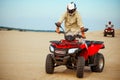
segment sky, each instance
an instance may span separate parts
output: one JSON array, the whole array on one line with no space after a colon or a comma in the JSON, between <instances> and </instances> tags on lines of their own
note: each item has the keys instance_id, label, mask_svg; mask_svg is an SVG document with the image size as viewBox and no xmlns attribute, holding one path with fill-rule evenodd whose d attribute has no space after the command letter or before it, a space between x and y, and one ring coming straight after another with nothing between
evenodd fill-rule
<instances>
[{"instance_id":1,"label":"sky","mask_svg":"<svg viewBox=\"0 0 120 80\"><path fill-rule=\"evenodd\" d=\"M115 26L115 28L119 28L120 30L120 0L0 0L0 26L12 27L17 28L27 29L42 30L55 30L55 26L54 23L57 22L61 15L66 11L66 7L68 3L72 2L76 3L77 9L77 10L80 14L81 15L84 26L90 29L91 30L100 30L104 29L105 25L108 21L112 21L112 22Z\"/></svg>"}]
</instances>

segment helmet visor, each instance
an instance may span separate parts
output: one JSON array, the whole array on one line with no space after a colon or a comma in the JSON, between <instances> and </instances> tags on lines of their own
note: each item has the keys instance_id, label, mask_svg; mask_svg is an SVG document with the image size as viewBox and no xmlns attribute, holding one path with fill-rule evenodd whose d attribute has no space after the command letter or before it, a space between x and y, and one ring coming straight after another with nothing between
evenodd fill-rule
<instances>
[{"instance_id":1,"label":"helmet visor","mask_svg":"<svg viewBox=\"0 0 120 80\"><path fill-rule=\"evenodd\" d=\"M72 9L72 10L67 9L68 13L73 14L71 13L75 12L76 9Z\"/></svg>"}]
</instances>

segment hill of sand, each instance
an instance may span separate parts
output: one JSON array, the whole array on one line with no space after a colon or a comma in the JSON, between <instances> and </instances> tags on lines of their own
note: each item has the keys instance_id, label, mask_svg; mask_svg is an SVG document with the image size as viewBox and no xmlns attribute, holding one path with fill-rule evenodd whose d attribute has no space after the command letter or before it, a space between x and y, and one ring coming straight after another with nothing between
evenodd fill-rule
<instances>
[{"instance_id":1,"label":"hill of sand","mask_svg":"<svg viewBox=\"0 0 120 80\"><path fill-rule=\"evenodd\" d=\"M102 73L98 73L92 72L91 71L89 67L85 67L84 76L84 78L80 79L76 77L76 72L73 70L66 69L66 67L64 66L60 66L55 68L54 74L46 74L45 69L45 62L47 54L50 53L49 50L49 45L50 45L49 41L52 40L59 40L63 38L63 36L64 35L60 34L45 32L28 32L10 31L0 31L0 80L120 80L120 38L120 30L116 30L116 33L114 38L110 36L106 37L103 37L103 32L101 31L87 32L86 35L88 40L95 40L104 41L105 47L106 48L99 51L99 52L103 54L105 58L105 65L104 69Z\"/></svg>"}]
</instances>

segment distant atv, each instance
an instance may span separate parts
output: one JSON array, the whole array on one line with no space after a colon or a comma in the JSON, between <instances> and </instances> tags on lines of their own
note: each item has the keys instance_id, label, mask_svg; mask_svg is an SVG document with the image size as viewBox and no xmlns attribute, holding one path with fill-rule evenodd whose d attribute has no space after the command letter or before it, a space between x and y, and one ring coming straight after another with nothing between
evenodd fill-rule
<instances>
[{"instance_id":1,"label":"distant atv","mask_svg":"<svg viewBox=\"0 0 120 80\"><path fill-rule=\"evenodd\" d=\"M84 68L85 66L89 66L90 67L92 72L102 72L104 68L104 63L105 63L103 54L102 54L98 52L99 50L104 48L105 46L104 47L104 42L100 41L96 41L84 40L81 35L77 34L79 35L73 35L75 36L70 35L66 35L66 33L65 33L63 28L61 27L60 27L63 31L63 32L65 39L58 41L50 41L51 45L50 43L49 49L51 53L47 55L46 60L45 68L46 72L46 73L51 74L55 73L54 72L54 68L61 65L65 65L67 69L72 69L76 70L76 75L78 78L82 78L84 75ZM85 32L89 29L85 28L84 31Z\"/></svg>"},{"instance_id":2,"label":"distant atv","mask_svg":"<svg viewBox=\"0 0 120 80\"><path fill-rule=\"evenodd\" d=\"M104 36L106 37L108 35L112 35L112 37L115 37L115 31L113 27L107 27L104 31Z\"/></svg>"}]
</instances>

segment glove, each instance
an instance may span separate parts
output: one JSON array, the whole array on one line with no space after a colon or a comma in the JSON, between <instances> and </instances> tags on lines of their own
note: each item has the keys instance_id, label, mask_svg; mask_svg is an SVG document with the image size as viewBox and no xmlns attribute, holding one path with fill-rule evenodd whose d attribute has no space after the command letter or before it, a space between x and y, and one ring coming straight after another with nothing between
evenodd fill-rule
<instances>
[{"instance_id":1,"label":"glove","mask_svg":"<svg viewBox=\"0 0 120 80\"><path fill-rule=\"evenodd\" d=\"M82 38L86 39L84 38L86 38L84 31L84 27L80 27L82 28L80 29L82 34Z\"/></svg>"},{"instance_id":2,"label":"glove","mask_svg":"<svg viewBox=\"0 0 120 80\"><path fill-rule=\"evenodd\" d=\"M82 38L86 39L86 37L84 32L82 32Z\"/></svg>"},{"instance_id":3,"label":"glove","mask_svg":"<svg viewBox=\"0 0 120 80\"><path fill-rule=\"evenodd\" d=\"M81 38L86 39L86 36L84 35L81 36L83 37Z\"/></svg>"},{"instance_id":4,"label":"glove","mask_svg":"<svg viewBox=\"0 0 120 80\"><path fill-rule=\"evenodd\" d=\"M58 21L56 24L57 27L60 27L61 25L60 21L59 23Z\"/></svg>"},{"instance_id":5,"label":"glove","mask_svg":"<svg viewBox=\"0 0 120 80\"><path fill-rule=\"evenodd\" d=\"M56 31L59 35L60 31L59 26L58 28L57 26Z\"/></svg>"},{"instance_id":6,"label":"glove","mask_svg":"<svg viewBox=\"0 0 120 80\"><path fill-rule=\"evenodd\" d=\"M84 32L84 27L81 27L81 32Z\"/></svg>"}]
</instances>

